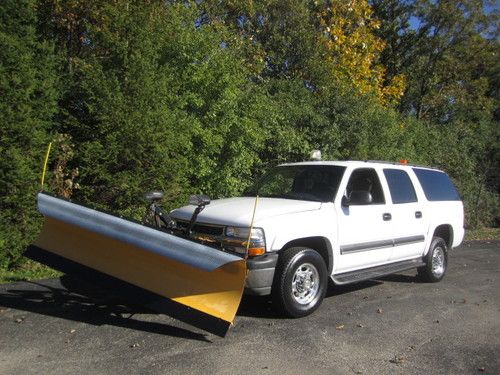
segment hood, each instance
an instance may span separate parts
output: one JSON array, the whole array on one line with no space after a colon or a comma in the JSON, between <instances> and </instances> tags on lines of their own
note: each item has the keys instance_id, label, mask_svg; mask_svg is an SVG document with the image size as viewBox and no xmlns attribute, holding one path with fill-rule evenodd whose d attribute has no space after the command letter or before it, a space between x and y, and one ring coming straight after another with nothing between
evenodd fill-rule
<instances>
[{"instance_id":1,"label":"hood","mask_svg":"<svg viewBox=\"0 0 500 375\"><path fill-rule=\"evenodd\" d=\"M212 201L198 216L197 222L204 223L223 225L250 226L255 202L255 197L238 197L234 198L222 199ZM256 209L255 224L258 225L259 221L279 216L295 213L320 209L321 202L306 201L274 198L259 198ZM171 216L176 219L189 220L194 212L195 206L185 206L171 211Z\"/></svg>"}]
</instances>

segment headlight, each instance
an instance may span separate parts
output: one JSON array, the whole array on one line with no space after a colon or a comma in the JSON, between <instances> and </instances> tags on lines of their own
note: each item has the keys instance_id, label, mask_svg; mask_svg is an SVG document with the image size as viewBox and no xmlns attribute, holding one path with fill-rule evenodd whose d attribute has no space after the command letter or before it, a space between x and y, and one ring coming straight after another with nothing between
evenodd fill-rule
<instances>
[{"instance_id":1,"label":"headlight","mask_svg":"<svg viewBox=\"0 0 500 375\"><path fill-rule=\"evenodd\" d=\"M225 231L225 235L223 239L223 246L227 249L242 254L246 253L248 237L249 239L250 228L246 227L226 227ZM257 256L265 253L265 238L263 228L252 228L250 239L250 243L248 247L248 256Z\"/></svg>"}]
</instances>

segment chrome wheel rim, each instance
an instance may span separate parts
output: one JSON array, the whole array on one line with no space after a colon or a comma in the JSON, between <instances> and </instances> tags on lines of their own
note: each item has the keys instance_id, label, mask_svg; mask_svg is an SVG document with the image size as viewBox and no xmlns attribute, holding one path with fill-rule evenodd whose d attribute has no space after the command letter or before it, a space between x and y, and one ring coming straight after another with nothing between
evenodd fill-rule
<instances>
[{"instance_id":1,"label":"chrome wheel rim","mask_svg":"<svg viewBox=\"0 0 500 375\"><path fill-rule=\"evenodd\" d=\"M432 273L435 277L439 277L443 275L445 270L445 255L444 250L440 247L436 247L432 255Z\"/></svg>"},{"instance_id":2,"label":"chrome wheel rim","mask_svg":"<svg viewBox=\"0 0 500 375\"><path fill-rule=\"evenodd\" d=\"M309 263L304 263L298 267L293 276L292 281L292 296L294 300L298 303L303 305L308 304L313 301L317 294L319 289L319 273L315 266Z\"/></svg>"}]
</instances>

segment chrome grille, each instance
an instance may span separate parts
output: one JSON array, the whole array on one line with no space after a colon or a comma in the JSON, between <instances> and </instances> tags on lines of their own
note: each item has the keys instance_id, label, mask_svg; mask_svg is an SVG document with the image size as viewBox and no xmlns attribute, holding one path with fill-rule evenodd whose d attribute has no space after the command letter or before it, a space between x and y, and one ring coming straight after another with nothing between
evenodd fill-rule
<instances>
[{"instance_id":1,"label":"chrome grille","mask_svg":"<svg viewBox=\"0 0 500 375\"><path fill-rule=\"evenodd\" d=\"M207 224L201 223L195 223L191 232L190 239L208 246L213 247L225 252L229 252L239 256L243 256L241 251L236 251L235 246L229 243L227 239L224 238L224 233L225 227L220 225ZM183 236L189 225L189 222L184 220L176 220L177 226L177 231L181 232Z\"/></svg>"},{"instance_id":2,"label":"chrome grille","mask_svg":"<svg viewBox=\"0 0 500 375\"><path fill-rule=\"evenodd\" d=\"M193 234L206 235L210 236L214 236L221 237L224 233L224 226L211 225L200 223L195 223L192 230ZM180 220L177 220L177 228L184 230L189 226L189 222Z\"/></svg>"}]
</instances>

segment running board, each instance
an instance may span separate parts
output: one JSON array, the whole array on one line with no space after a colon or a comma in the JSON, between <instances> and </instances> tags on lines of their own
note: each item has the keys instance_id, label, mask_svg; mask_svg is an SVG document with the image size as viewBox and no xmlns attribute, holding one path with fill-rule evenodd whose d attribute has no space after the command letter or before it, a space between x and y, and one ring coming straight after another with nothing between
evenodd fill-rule
<instances>
[{"instance_id":1,"label":"running board","mask_svg":"<svg viewBox=\"0 0 500 375\"><path fill-rule=\"evenodd\" d=\"M353 271L343 273L331 276L334 283L340 285L353 283L371 279L374 279L391 274L408 270L423 266L426 264L419 258L379 266Z\"/></svg>"}]
</instances>

